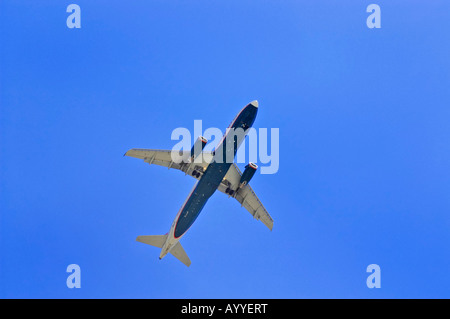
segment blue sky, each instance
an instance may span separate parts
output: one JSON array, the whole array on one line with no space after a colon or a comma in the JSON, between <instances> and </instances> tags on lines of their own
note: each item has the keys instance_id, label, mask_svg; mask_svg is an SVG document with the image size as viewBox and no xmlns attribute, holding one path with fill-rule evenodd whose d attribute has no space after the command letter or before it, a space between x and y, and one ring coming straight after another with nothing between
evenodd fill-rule
<instances>
[{"instance_id":1,"label":"blue sky","mask_svg":"<svg viewBox=\"0 0 450 319\"><path fill-rule=\"evenodd\" d=\"M381 8L381 30L366 27L367 1L76 1L81 8L81 29L66 28L66 8L71 1L0 1L0 298L435 298L450 297L450 213L450 123L450 26L448 1L375 1ZM252 217L236 202L217 192L181 242L193 262L189 269L170 255L159 262L159 249L135 242L136 235L164 234L196 181L177 171L146 165L142 161L122 156L130 147L172 149L171 131L179 126L193 129L194 118L203 120L203 127L225 128L243 106L256 98L260 103L255 128L280 128L280 169L276 175L256 174L251 184L275 221L273 232ZM66 288L66 266L75 263L81 266L81 289ZM368 289L366 267L375 263L381 267L381 289Z\"/></svg>"}]
</instances>

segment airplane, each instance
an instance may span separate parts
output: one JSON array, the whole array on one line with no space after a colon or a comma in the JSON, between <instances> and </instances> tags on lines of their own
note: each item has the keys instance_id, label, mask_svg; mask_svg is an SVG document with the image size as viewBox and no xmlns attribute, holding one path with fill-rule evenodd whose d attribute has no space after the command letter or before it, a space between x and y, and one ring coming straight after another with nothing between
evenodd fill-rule
<instances>
[{"instance_id":1,"label":"airplane","mask_svg":"<svg viewBox=\"0 0 450 319\"><path fill-rule=\"evenodd\" d=\"M191 262L185 251L179 242L197 218L208 200L217 190L228 195L228 197L235 198L255 219L260 220L272 231L273 225L273 220L264 207L249 184L258 167L256 164L250 162L242 173L234 162L234 158L238 149L254 122L258 109L258 102L255 100L245 106L234 119L226 131L218 145L212 152L202 152L208 140L200 135L190 151L159 150L147 149L130 149L123 155L141 159L147 163L177 169L194 177L197 181L175 218L168 233L162 235L138 236L135 240L161 249L159 260L170 253L184 264L189 267ZM230 134L233 130L238 131L240 127L242 134ZM177 156L183 160L175 160Z\"/></svg>"}]
</instances>

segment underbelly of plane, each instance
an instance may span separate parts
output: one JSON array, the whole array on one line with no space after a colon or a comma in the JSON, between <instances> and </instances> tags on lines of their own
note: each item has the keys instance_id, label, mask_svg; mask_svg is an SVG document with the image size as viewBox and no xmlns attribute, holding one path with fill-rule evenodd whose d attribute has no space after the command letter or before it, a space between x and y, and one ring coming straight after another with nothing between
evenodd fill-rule
<instances>
[{"instance_id":1,"label":"underbelly of plane","mask_svg":"<svg viewBox=\"0 0 450 319\"><path fill-rule=\"evenodd\" d=\"M231 165L227 163L211 163L184 206L179 216L175 228L174 235L175 239L181 237L190 227L199 215L209 198L214 194Z\"/></svg>"}]
</instances>

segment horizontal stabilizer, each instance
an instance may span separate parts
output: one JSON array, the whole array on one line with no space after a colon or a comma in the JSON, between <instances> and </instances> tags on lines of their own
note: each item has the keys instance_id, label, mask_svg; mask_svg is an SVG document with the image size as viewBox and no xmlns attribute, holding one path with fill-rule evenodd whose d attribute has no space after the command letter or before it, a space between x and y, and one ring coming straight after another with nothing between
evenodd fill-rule
<instances>
[{"instance_id":1,"label":"horizontal stabilizer","mask_svg":"<svg viewBox=\"0 0 450 319\"><path fill-rule=\"evenodd\" d=\"M167 234L165 235L152 235L138 236L136 239L136 241L144 243L155 247L162 248L167 238Z\"/></svg>"},{"instance_id":2,"label":"horizontal stabilizer","mask_svg":"<svg viewBox=\"0 0 450 319\"><path fill-rule=\"evenodd\" d=\"M181 245L180 242L176 242L178 243L170 250L170 253L188 267L190 266L191 262L185 251Z\"/></svg>"}]
</instances>

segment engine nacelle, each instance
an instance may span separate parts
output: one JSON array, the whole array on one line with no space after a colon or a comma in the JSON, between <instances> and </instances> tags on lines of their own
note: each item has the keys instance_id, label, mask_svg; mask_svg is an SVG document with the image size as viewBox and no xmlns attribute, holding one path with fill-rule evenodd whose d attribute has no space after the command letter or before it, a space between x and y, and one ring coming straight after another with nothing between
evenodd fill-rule
<instances>
[{"instance_id":1,"label":"engine nacelle","mask_svg":"<svg viewBox=\"0 0 450 319\"><path fill-rule=\"evenodd\" d=\"M208 142L207 139L200 135L192 147L191 152L191 158L192 160L196 158L202 151Z\"/></svg>"},{"instance_id":2,"label":"engine nacelle","mask_svg":"<svg viewBox=\"0 0 450 319\"><path fill-rule=\"evenodd\" d=\"M251 162L249 164L245 166L245 169L241 177L239 187L242 187L249 183L250 181L254 175L258 167L257 165Z\"/></svg>"}]
</instances>

